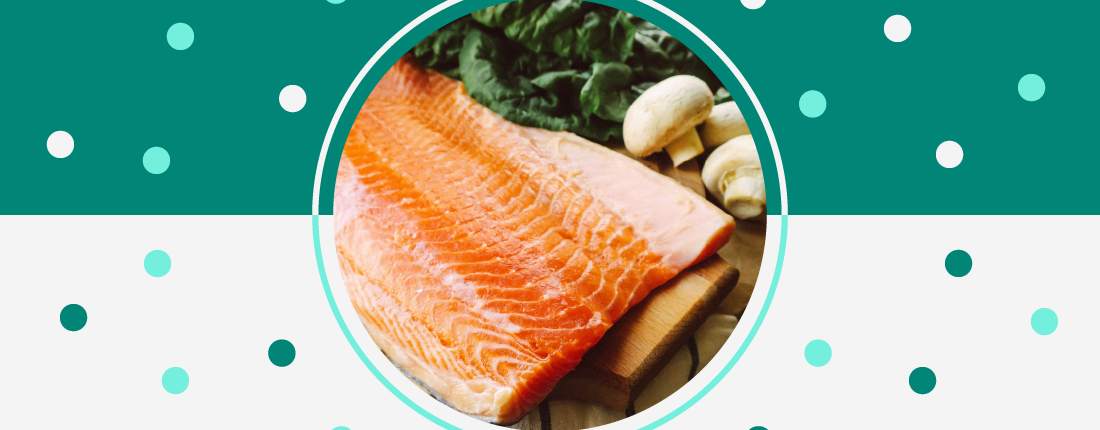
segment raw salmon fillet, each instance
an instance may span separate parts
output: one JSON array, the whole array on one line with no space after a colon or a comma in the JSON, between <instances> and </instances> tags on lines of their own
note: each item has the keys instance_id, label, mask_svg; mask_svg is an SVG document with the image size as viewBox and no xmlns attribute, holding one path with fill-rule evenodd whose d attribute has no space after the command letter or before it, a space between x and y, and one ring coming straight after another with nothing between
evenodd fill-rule
<instances>
[{"instance_id":1,"label":"raw salmon fillet","mask_svg":"<svg viewBox=\"0 0 1100 430\"><path fill-rule=\"evenodd\" d=\"M470 98L460 82L421 68L407 56L386 72L361 109L350 132L339 166L334 203L336 244L344 280L358 314L377 345L398 366L440 400L467 415L498 424L514 423L545 398L554 386L631 306L687 267L713 254L732 235L734 220L701 197L634 160L567 132L553 132L512 124Z\"/></svg>"}]
</instances>

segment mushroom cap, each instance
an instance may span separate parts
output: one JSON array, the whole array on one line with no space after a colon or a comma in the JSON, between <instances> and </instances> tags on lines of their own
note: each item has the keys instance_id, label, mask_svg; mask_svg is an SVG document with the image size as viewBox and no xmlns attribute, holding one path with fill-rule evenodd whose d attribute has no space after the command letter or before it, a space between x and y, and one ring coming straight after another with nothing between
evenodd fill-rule
<instances>
[{"instance_id":1,"label":"mushroom cap","mask_svg":"<svg viewBox=\"0 0 1100 430\"><path fill-rule=\"evenodd\" d=\"M713 148L723 144L733 138L742 135L750 133L749 129L743 116L739 108L736 103L729 101L715 106L708 117L705 121L700 136L705 148Z\"/></svg>"},{"instance_id":2,"label":"mushroom cap","mask_svg":"<svg viewBox=\"0 0 1100 430\"><path fill-rule=\"evenodd\" d=\"M659 151L665 146L706 119L714 106L713 95L705 82L698 78L690 75L677 75L664 80L649 88L628 108L623 125L624 142L627 149L636 156L643 157Z\"/></svg>"},{"instance_id":3,"label":"mushroom cap","mask_svg":"<svg viewBox=\"0 0 1100 430\"><path fill-rule=\"evenodd\" d=\"M717 148L708 157L701 172L702 179L707 190L717 197L722 198L725 191L723 181L727 173L736 171L743 168L760 169L761 165L757 151L751 134L735 137Z\"/></svg>"}]
</instances>

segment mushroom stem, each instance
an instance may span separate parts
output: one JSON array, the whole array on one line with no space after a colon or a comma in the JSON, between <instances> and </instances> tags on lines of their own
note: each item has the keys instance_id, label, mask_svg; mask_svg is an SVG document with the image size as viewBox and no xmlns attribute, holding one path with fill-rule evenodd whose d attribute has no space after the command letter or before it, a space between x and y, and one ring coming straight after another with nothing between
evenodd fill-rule
<instances>
[{"instance_id":1,"label":"mushroom stem","mask_svg":"<svg viewBox=\"0 0 1100 430\"><path fill-rule=\"evenodd\" d=\"M723 192L724 204L736 218L747 219L755 217L761 214L766 203L765 186L764 181L760 173L760 167L754 168L742 168L727 174L723 181Z\"/></svg>"},{"instance_id":2,"label":"mushroom stem","mask_svg":"<svg viewBox=\"0 0 1100 430\"><path fill-rule=\"evenodd\" d=\"M691 127L682 135L675 139L665 147L665 149L673 161L673 165L677 167L681 164L704 152L704 147L700 138L695 128Z\"/></svg>"}]
</instances>

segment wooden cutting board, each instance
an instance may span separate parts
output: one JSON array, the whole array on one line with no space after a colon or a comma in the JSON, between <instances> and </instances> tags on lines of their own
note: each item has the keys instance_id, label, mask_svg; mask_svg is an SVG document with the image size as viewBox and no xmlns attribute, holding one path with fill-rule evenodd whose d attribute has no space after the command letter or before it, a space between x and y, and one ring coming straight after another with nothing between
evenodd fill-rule
<instances>
[{"instance_id":1,"label":"wooden cutting board","mask_svg":"<svg viewBox=\"0 0 1100 430\"><path fill-rule=\"evenodd\" d=\"M732 290L737 283L739 272L730 266L717 254L681 273L664 285L656 289L612 326L601 340L588 351L576 369L558 382L550 398L582 400L600 403L621 410L626 410L630 404L653 379Z\"/></svg>"},{"instance_id":2,"label":"wooden cutting board","mask_svg":"<svg viewBox=\"0 0 1100 430\"><path fill-rule=\"evenodd\" d=\"M554 399L570 399L601 403L618 410L626 410L630 404L665 366L700 326L719 306L738 283L739 272L719 256L715 255L689 268L648 295L643 301L626 313L584 357L578 367L559 382L550 397ZM690 160L677 168L662 154L644 159L636 159L652 169L670 177L700 195L706 195L696 160ZM622 147L613 149L630 156Z\"/></svg>"}]
</instances>

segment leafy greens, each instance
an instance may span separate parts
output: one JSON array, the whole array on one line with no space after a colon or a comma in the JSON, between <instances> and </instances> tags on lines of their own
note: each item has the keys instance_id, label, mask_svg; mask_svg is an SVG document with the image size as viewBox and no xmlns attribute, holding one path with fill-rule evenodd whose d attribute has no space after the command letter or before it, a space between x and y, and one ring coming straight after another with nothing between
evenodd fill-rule
<instances>
[{"instance_id":1,"label":"leafy greens","mask_svg":"<svg viewBox=\"0 0 1100 430\"><path fill-rule=\"evenodd\" d=\"M622 137L622 124L627 109L643 91L657 82L677 74L689 74L701 78L715 91L721 86L716 76L683 44L652 24L617 9L578 0L519 0L482 9L448 24L415 45L411 52L423 66L463 81L469 95L483 105L514 123L551 130L567 130L599 142Z\"/></svg>"}]
</instances>

